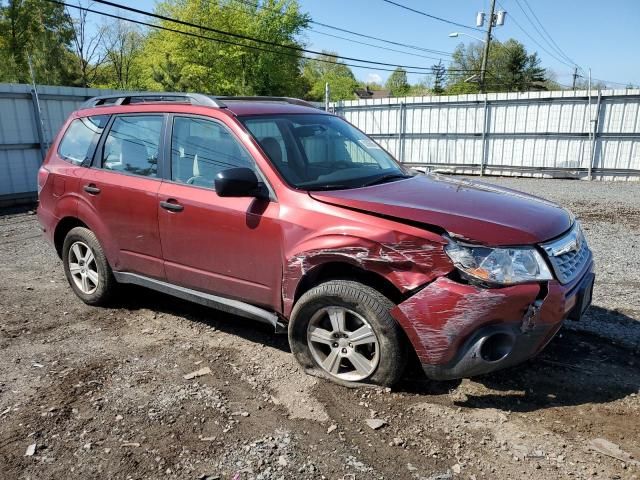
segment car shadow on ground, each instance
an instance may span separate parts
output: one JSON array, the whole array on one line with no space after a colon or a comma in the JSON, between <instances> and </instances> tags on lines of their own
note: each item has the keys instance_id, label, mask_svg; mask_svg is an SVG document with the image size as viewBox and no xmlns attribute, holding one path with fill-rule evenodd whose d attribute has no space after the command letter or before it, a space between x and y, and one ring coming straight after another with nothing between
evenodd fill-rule
<instances>
[{"instance_id":1,"label":"car shadow on ground","mask_svg":"<svg viewBox=\"0 0 640 480\"><path fill-rule=\"evenodd\" d=\"M640 358L630 351L589 333L563 328L541 354L519 366L474 378L473 381L486 387L487 393L480 395L467 395L465 400L453 402L458 406L472 408L493 408L508 411L526 412L549 408L594 403L607 403L640 391ZM287 336L283 334L275 334L271 326L212 309L136 286L128 286L123 289L116 306L130 310L147 309L181 317L266 346L289 352ZM424 375L416 359L411 358L405 377L394 389L399 392L426 395L441 395L450 392L460 385L460 380L448 381L431 381ZM619 322L622 314L592 306L599 319L605 320L614 316ZM630 322L638 323L627 317Z\"/></svg>"},{"instance_id":2,"label":"car shadow on ground","mask_svg":"<svg viewBox=\"0 0 640 480\"><path fill-rule=\"evenodd\" d=\"M275 333L272 326L253 320L203 306L165 294L133 285L126 285L121 288L120 293L113 307L131 310L147 309L184 318L230 334L236 335L252 342L261 344L287 352L290 352L286 333Z\"/></svg>"},{"instance_id":3,"label":"car shadow on ground","mask_svg":"<svg viewBox=\"0 0 640 480\"><path fill-rule=\"evenodd\" d=\"M640 359L636 353L599 336L565 327L538 356L521 365L475 378L474 382L486 387L487 393L466 395L466 399L454 402L456 406L472 408L493 408L507 411L528 412L563 406L608 403L635 393L640 393ZM634 326L633 334L637 335L635 345L640 343L640 325L637 321L618 312L592 306L592 315L602 321L629 322ZM433 393L432 387L410 388L415 393ZM417 386L425 381L419 376Z\"/></svg>"}]
</instances>

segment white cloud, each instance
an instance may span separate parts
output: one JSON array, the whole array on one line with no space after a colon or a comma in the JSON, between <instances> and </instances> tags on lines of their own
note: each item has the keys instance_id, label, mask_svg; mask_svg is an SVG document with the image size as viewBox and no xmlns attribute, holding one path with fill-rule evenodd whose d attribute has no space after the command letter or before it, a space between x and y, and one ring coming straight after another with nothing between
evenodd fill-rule
<instances>
[{"instance_id":1,"label":"white cloud","mask_svg":"<svg viewBox=\"0 0 640 480\"><path fill-rule=\"evenodd\" d=\"M369 73L366 80L367 83L374 83L381 84L382 82L382 78L379 74L373 73Z\"/></svg>"}]
</instances>

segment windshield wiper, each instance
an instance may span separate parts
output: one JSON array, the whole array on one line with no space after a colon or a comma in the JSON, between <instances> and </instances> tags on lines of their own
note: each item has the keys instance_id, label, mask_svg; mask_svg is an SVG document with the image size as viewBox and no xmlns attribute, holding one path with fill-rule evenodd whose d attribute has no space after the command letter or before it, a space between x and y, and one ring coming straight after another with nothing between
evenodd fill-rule
<instances>
[{"instance_id":1,"label":"windshield wiper","mask_svg":"<svg viewBox=\"0 0 640 480\"><path fill-rule=\"evenodd\" d=\"M372 180L361 185L361 187L366 187L386 182L391 180L398 179L405 179L411 177L408 175L396 173L389 173L391 174L386 174L378 177Z\"/></svg>"},{"instance_id":2,"label":"windshield wiper","mask_svg":"<svg viewBox=\"0 0 640 480\"><path fill-rule=\"evenodd\" d=\"M353 186L350 186L342 184L329 184L325 185L319 185L310 187L306 187L306 190L311 191L321 191L336 190L354 188Z\"/></svg>"}]
</instances>

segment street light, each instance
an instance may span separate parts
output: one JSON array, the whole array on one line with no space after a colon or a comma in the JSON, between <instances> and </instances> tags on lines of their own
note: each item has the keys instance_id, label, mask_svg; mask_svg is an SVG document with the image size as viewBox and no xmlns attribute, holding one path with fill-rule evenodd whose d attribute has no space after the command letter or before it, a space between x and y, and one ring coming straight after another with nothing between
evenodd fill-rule
<instances>
[{"instance_id":1,"label":"street light","mask_svg":"<svg viewBox=\"0 0 640 480\"><path fill-rule=\"evenodd\" d=\"M452 38L456 38L460 35L468 36L469 37L486 44L486 41L478 37L462 32L453 32L448 35L448 36Z\"/></svg>"},{"instance_id":2,"label":"street light","mask_svg":"<svg viewBox=\"0 0 640 480\"><path fill-rule=\"evenodd\" d=\"M489 42L490 38L490 32L487 36L487 40L484 40L478 37L462 32L453 32L448 35L452 38L455 38L461 35L467 36L484 44L483 51L482 63L480 73L479 83L480 87L480 92L485 94L485 78L486 68L488 57ZM473 79L475 75L466 80L467 81Z\"/></svg>"}]
</instances>

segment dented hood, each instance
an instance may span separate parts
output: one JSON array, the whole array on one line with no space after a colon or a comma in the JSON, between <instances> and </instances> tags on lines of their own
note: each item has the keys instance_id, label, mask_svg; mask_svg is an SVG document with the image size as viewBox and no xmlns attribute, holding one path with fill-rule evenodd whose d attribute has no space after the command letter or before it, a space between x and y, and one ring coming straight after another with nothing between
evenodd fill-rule
<instances>
[{"instance_id":1,"label":"dented hood","mask_svg":"<svg viewBox=\"0 0 640 480\"><path fill-rule=\"evenodd\" d=\"M310 192L312 198L327 203L393 218L432 225L443 229L452 234L472 241L489 245L522 245L542 242L558 236L570 228L573 218L566 210L549 201L512 190L476 181L461 180L439 175L418 175L409 179L391 182L369 187L345 190Z\"/></svg>"}]
</instances>

